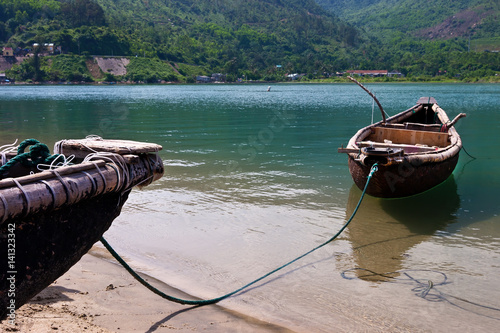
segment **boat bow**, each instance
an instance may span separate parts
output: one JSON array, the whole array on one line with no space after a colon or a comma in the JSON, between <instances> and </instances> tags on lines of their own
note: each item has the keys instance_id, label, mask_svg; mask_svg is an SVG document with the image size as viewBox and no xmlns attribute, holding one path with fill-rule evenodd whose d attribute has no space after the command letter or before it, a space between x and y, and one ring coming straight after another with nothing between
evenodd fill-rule
<instances>
[{"instance_id":1,"label":"boat bow","mask_svg":"<svg viewBox=\"0 0 500 333\"><path fill-rule=\"evenodd\" d=\"M454 126L457 120L465 116L465 114L458 115L454 120L450 121L445 111L439 106L433 97L420 98L416 105L386 120L362 128L350 139L346 148L339 148L338 152L347 153L349 168L353 179L359 188L363 189L370 167L377 162L380 170L367 193L374 196L383 197L403 197L419 193L431 188L445 180L452 172L457 162L459 153L462 147L462 141Z\"/></svg>"}]
</instances>

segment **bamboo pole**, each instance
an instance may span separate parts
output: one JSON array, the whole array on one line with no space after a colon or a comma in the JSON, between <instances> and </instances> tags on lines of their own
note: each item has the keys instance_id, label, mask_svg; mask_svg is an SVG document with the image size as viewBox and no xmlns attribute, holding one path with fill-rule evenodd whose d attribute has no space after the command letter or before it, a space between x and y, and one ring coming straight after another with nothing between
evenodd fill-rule
<instances>
[{"instance_id":1,"label":"bamboo pole","mask_svg":"<svg viewBox=\"0 0 500 333\"><path fill-rule=\"evenodd\" d=\"M13 186L7 188L3 188L0 193L1 204L0 207L0 216L3 221L18 216L24 216L51 209L56 209L66 204L71 204L89 198L111 192L118 185L117 181L118 179L117 172L111 167L106 165L101 168L82 172L82 171L58 177L54 172L45 172L53 177L31 182L23 181L23 184L18 183Z\"/></svg>"},{"instance_id":2,"label":"bamboo pole","mask_svg":"<svg viewBox=\"0 0 500 333\"><path fill-rule=\"evenodd\" d=\"M460 119L467 116L466 115L465 113L461 113L459 114L446 126L450 127L454 126L456 122Z\"/></svg>"},{"instance_id":3,"label":"bamboo pole","mask_svg":"<svg viewBox=\"0 0 500 333\"><path fill-rule=\"evenodd\" d=\"M79 172L91 169L96 168L96 165L100 167L104 166L107 162L100 160L99 161L95 161L96 164L90 162L83 163L81 164L63 167L57 169L58 173L63 176L63 175L67 175L72 173ZM32 182L40 181L46 179L54 177L54 174L50 172L41 172L36 174L20 177L15 179L22 185ZM7 178L0 181L0 189L16 185L13 178Z\"/></svg>"},{"instance_id":4,"label":"bamboo pole","mask_svg":"<svg viewBox=\"0 0 500 333\"><path fill-rule=\"evenodd\" d=\"M16 178L7 179L0 181L0 223L12 218L54 209L111 192L123 192L136 185L147 185L163 176L163 164L158 157L150 155L142 155L140 159L131 164L106 163L105 161L86 162L79 165L62 167L54 171L45 171L37 174Z\"/></svg>"},{"instance_id":5,"label":"bamboo pole","mask_svg":"<svg viewBox=\"0 0 500 333\"><path fill-rule=\"evenodd\" d=\"M374 99L378 106L381 112L383 120L382 121L383 124L387 123L386 122L386 118L385 113L380 103L373 93L370 91L365 87L358 81L352 77L350 76L348 76L348 78L359 86L365 91Z\"/></svg>"}]
</instances>

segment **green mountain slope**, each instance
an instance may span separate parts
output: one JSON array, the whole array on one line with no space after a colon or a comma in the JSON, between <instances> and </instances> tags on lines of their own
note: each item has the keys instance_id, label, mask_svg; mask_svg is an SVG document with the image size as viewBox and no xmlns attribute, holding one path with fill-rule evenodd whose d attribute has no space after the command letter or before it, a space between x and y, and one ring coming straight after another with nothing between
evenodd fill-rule
<instances>
[{"instance_id":1,"label":"green mountain slope","mask_svg":"<svg viewBox=\"0 0 500 333\"><path fill-rule=\"evenodd\" d=\"M349 61L347 48L355 48L361 43L361 36L358 30L325 11L312 0L117 0L0 0L4 15L0 17L0 34L6 45L23 47L38 43L51 42L61 46L64 53L157 57L163 60L200 65L215 71L245 75L250 78L266 73L273 77L277 64L287 71L306 72L333 66L345 66Z\"/></svg>"},{"instance_id":2,"label":"green mountain slope","mask_svg":"<svg viewBox=\"0 0 500 333\"><path fill-rule=\"evenodd\" d=\"M293 64L289 70L304 71L297 58L308 58L317 61L333 60L327 55L336 51L342 46L355 46L359 40L359 34L356 29L342 22L322 9L312 0L294 0L290 1L274 0L187 0L157 1L124 0L119 2L111 0L98 0L108 16L110 27L125 28L127 32L143 43L138 53L154 53L165 59L193 63L205 62L230 72L230 67L239 66L238 62L247 62L251 58L250 67L257 69L269 68L278 64L286 66L289 61Z\"/></svg>"},{"instance_id":3,"label":"green mountain slope","mask_svg":"<svg viewBox=\"0 0 500 333\"><path fill-rule=\"evenodd\" d=\"M431 1L411 0L365 0L359 1L337 0L316 0L321 6L352 23L381 38L394 36L401 33L421 38L436 39L447 39L459 37L491 38L500 37L500 26L498 22L500 15L500 4L498 0L435 0Z\"/></svg>"},{"instance_id":4,"label":"green mountain slope","mask_svg":"<svg viewBox=\"0 0 500 333\"><path fill-rule=\"evenodd\" d=\"M67 57L58 60L45 58L35 59L13 69L10 73L18 80L54 80L74 78L92 80L92 76L82 64L92 67L85 55L128 56L130 72L124 79L150 82L180 80L191 82L197 74L225 73L230 81L242 76L254 80L283 80L285 73L305 73L307 78L322 77L326 74L349 69L377 69L398 70L410 77L428 77L446 74L449 79L458 77L470 80L486 76L493 77L500 71L499 53L484 54L467 51L495 50L491 46L498 42L498 26L494 15L498 14L498 0L458 0L450 4L443 0L428 1L426 7L414 0L363 0L357 3L338 0L285 0L0 0L0 46L8 46L20 52L34 44L55 43ZM442 31L454 33L460 29L453 27L473 24L459 15L467 10L477 14L479 22L473 27L453 36L467 36L462 38L443 36ZM469 38L472 34L476 47L469 47ZM114 80L112 73L102 73L108 80ZM479 37L484 42L478 50ZM317 3L334 10L327 11Z\"/></svg>"}]
</instances>

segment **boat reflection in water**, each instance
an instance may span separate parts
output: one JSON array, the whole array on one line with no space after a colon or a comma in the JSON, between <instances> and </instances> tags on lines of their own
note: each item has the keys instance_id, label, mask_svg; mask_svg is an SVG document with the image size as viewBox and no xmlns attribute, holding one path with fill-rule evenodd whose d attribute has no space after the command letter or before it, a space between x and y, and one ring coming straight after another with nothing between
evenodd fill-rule
<instances>
[{"instance_id":1,"label":"boat reflection in water","mask_svg":"<svg viewBox=\"0 0 500 333\"><path fill-rule=\"evenodd\" d=\"M456 213L460 206L460 199L457 193L457 187L453 175L440 185L420 195L399 199L381 199L369 196L365 197L355 217L346 230L345 236L352 246L352 254L356 269L352 271L361 279L371 281L386 281L391 278L383 275L385 273L392 273L403 269L403 262L409 250L418 244L427 240L438 230L443 230L450 224L456 222ZM346 220L351 216L361 195L361 192L354 184L350 190L346 213ZM396 278L398 273L389 275Z\"/></svg>"}]
</instances>

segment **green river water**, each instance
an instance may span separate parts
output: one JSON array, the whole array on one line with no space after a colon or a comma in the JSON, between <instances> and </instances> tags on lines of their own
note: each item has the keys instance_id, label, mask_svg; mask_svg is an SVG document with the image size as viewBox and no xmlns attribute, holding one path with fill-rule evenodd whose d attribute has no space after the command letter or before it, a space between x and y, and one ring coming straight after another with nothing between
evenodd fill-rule
<instances>
[{"instance_id":1,"label":"green river water","mask_svg":"<svg viewBox=\"0 0 500 333\"><path fill-rule=\"evenodd\" d=\"M336 152L359 128L369 124L372 116L372 99L354 84L275 84L268 93L266 85L45 86L0 86L0 141L4 144L33 137L52 146L57 140L84 137L91 134L110 139L125 139L158 143L164 147L160 154L165 164L165 177L145 189L133 191L122 213L105 235L108 241L136 267L164 282L199 298L213 298L234 290L327 240L346 222L361 194L350 177L346 156ZM432 84L372 84L367 87L375 92L387 112L392 115L413 106L421 96L433 96L451 119L461 111L468 114L455 125L469 154L476 156L475 161L462 151L455 172L445 183L421 195L405 199L389 200L366 197L356 217L339 239L247 291L223 301L220 305L249 316L300 332L373 331L402 331L463 332L496 331L500 325L500 154L500 85ZM375 109L375 120L380 119L379 110ZM369 270L383 275L369 275ZM431 280L434 288L426 290Z\"/></svg>"}]
</instances>

